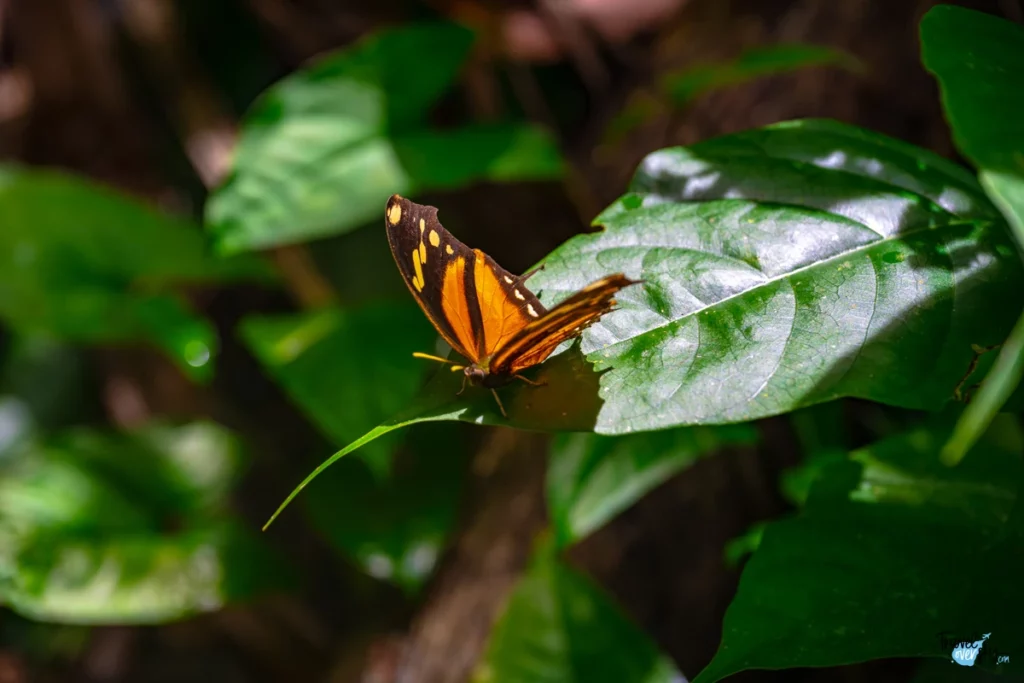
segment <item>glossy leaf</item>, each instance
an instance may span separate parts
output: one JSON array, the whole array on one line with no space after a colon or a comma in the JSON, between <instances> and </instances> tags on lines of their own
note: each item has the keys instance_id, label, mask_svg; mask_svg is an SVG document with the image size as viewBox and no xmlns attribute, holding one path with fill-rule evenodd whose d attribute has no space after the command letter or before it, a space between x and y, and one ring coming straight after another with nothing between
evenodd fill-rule
<instances>
[{"instance_id":1,"label":"glossy leaf","mask_svg":"<svg viewBox=\"0 0 1024 683\"><path fill-rule=\"evenodd\" d=\"M719 427L696 427L615 437L581 433L559 436L553 443L547 477L547 499L556 545L563 547L586 537L633 504L648 492L698 460L731 446L751 445L756 441L757 432L751 425L730 425Z\"/></svg>"},{"instance_id":2,"label":"glossy leaf","mask_svg":"<svg viewBox=\"0 0 1024 683\"><path fill-rule=\"evenodd\" d=\"M1019 427L1008 417L999 421L956 470L939 464L937 454L948 435L949 418L941 419L942 427L926 427L879 442L824 470L814 485L803 511L794 518L768 524L758 548L744 570L736 597L726 614L720 651L694 683L709 683L744 670L838 665L886 657L936 657L949 661L951 653L939 636L967 639L974 634L992 633L978 668L996 668L995 653L1012 651L1024 633L1016 615L1024 605L1024 592L1016 579L1024 569L1024 518L1019 514L1024 440ZM997 667L1011 675L1022 666L1014 661Z\"/></svg>"},{"instance_id":3,"label":"glossy leaf","mask_svg":"<svg viewBox=\"0 0 1024 683\"><path fill-rule=\"evenodd\" d=\"M472 33L456 25L439 23L405 26L383 31L291 75L268 90L246 116L229 180L212 195L207 207L207 223L223 252L262 248L345 232L379 217L390 194L457 187L479 179L502 180L557 177L561 171L560 157L552 141L538 130L525 125L500 124L434 132L424 126L428 109L453 82L472 45Z\"/></svg>"},{"instance_id":4,"label":"glossy leaf","mask_svg":"<svg viewBox=\"0 0 1024 683\"><path fill-rule=\"evenodd\" d=\"M210 350L212 331L208 324L169 299L165 291L174 283L207 283L238 279L267 278L270 271L260 262L249 258L217 259L208 254L202 232L186 221L167 216L103 188L57 173L6 166L0 169L0 219L5 227L0 233L0 319L23 332L43 332L79 342L114 342L147 339L168 350L183 369L201 379L209 372L205 362L199 363L196 344ZM154 306L165 311L172 306L175 315L161 321L162 329L155 328Z\"/></svg>"},{"instance_id":5,"label":"glossy leaf","mask_svg":"<svg viewBox=\"0 0 1024 683\"><path fill-rule=\"evenodd\" d=\"M29 618L66 623L157 623L211 610L280 585L285 577L281 562L227 512L225 495L239 473L238 445L230 434L211 424L198 423L181 427L154 425L138 432L115 436L79 429L41 443L23 443L0 460L0 601Z\"/></svg>"},{"instance_id":6,"label":"glossy leaf","mask_svg":"<svg viewBox=\"0 0 1024 683\"><path fill-rule=\"evenodd\" d=\"M654 643L619 611L615 605L585 578L561 563L548 543L544 543L535 553L531 565L514 590L501 617L492 632L487 650L472 680L476 683L677 683L685 681L668 658L660 653Z\"/></svg>"},{"instance_id":7,"label":"glossy leaf","mask_svg":"<svg viewBox=\"0 0 1024 683\"><path fill-rule=\"evenodd\" d=\"M331 440L340 445L348 443L408 405L419 389L425 376L434 369L434 364L411 356L414 351L433 353L437 335L418 307L411 301L402 304L375 304L355 310L330 309L292 316L262 316L246 318L241 327L242 335L249 347L302 410ZM386 438L368 446L361 454L379 476L389 472L391 455L398 441Z\"/></svg>"},{"instance_id":8,"label":"glossy leaf","mask_svg":"<svg viewBox=\"0 0 1024 683\"><path fill-rule=\"evenodd\" d=\"M1020 113L1024 107L1024 28L1004 19L958 7L944 5L932 8L921 23L922 57L925 65L937 78L942 90L943 102L958 148L978 167L981 183L1016 233L1019 247L1024 256L1024 129L1020 124ZM943 454L944 461L951 464L959 461L1024 378L1024 315L1023 311L1018 324L961 420ZM1018 309L1024 308L1024 297L1017 296Z\"/></svg>"},{"instance_id":9,"label":"glossy leaf","mask_svg":"<svg viewBox=\"0 0 1024 683\"><path fill-rule=\"evenodd\" d=\"M418 421L453 419L550 431L589 431L617 434L689 425L742 422L849 396L910 408L938 409L953 399L975 358L975 347L1002 343L1017 317L1016 293L1024 289L1024 269L1001 217L968 171L929 152L873 133L834 122L813 120L787 123L649 155L638 172L633 190L595 220L604 230L573 238L552 253L529 283L549 307L603 275L619 271L644 282L618 294L619 308L583 333L581 341L528 374L545 385L536 388L517 381L498 391L509 415L503 419L487 391L473 388L456 398L461 379L444 369L405 411L328 459L322 467L384 433Z\"/></svg>"},{"instance_id":10,"label":"glossy leaf","mask_svg":"<svg viewBox=\"0 0 1024 683\"><path fill-rule=\"evenodd\" d=\"M456 520L467 463L466 453L456 425L435 424L414 427L404 441L393 476L386 479L376 476L359 460L347 460L327 473L308 491L307 508L316 527L344 556L353 560L370 576L394 583L411 595L415 595L434 570Z\"/></svg>"}]
</instances>

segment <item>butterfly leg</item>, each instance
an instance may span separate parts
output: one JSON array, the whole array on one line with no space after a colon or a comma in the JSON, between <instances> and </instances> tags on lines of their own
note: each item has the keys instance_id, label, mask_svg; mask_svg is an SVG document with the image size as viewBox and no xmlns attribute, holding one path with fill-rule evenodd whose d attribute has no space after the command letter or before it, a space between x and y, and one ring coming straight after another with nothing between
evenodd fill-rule
<instances>
[{"instance_id":1,"label":"butterfly leg","mask_svg":"<svg viewBox=\"0 0 1024 683\"><path fill-rule=\"evenodd\" d=\"M548 383L542 381L540 382L531 380L522 375L514 374L513 377L517 379L521 380L532 386L544 386Z\"/></svg>"},{"instance_id":2,"label":"butterfly leg","mask_svg":"<svg viewBox=\"0 0 1024 683\"><path fill-rule=\"evenodd\" d=\"M491 392L495 399L497 403L502 416L507 419L507 414L499 397L495 389L491 388Z\"/></svg>"},{"instance_id":3,"label":"butterfly leg","mask_svg":"<svg viewBox=\"0 0 1024 683\"><path fill-rule=\"evenodd\" d=\"M466 383L468 378L467 374L463 376L462 384L460 389L456 394L456 396L461 396L466 388Z\"/></svg>"}]
</instances>

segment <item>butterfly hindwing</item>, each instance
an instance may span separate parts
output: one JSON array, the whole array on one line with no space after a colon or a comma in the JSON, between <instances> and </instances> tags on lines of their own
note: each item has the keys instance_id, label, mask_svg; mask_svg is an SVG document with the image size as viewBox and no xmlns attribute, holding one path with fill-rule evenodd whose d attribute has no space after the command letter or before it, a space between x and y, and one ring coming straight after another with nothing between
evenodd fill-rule
<instances>
[{"instance_id":1,"label":"butterfly hindwing","mask_svg":"<svg viewBox=\"0 0 1024 683\"><path fill-rule=\"evenodd\" d=\"M511 375L542 362L563 342L576 336L615 306L614 296L619 290L636 282L621 274L615 274L598 280L560 303L541 317L529 324L495 354L491 361L490 369L493 374Z\"/></svg>"}]
</instances>

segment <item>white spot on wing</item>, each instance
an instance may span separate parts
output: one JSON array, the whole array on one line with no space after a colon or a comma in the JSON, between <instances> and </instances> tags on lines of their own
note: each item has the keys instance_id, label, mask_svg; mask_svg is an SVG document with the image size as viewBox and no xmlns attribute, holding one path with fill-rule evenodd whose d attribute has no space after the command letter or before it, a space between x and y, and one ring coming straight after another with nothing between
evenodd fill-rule
<instances>
[{"instance_id":1,"label":"white spot on wing","mask_svg":"<svg viewBox=\"0 0 1024 683\"><path fill-rule=\"evenodd\" d=\"M537 317L538 315L534 308L533 308L532 304L528 304L527 307L527 312L533 317Z\"/></svg>"}]
</instances>

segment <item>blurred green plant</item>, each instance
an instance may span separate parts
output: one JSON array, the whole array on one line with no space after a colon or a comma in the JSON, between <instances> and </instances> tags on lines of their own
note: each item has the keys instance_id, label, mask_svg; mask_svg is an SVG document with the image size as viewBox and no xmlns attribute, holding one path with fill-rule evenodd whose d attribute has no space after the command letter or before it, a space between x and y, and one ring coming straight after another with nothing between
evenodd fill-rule
<instances>
[{"instance_id":1,"label":"blurred green plant","mask_svg":"<svg viewBox=\"0 0 1024 683\"><path fill-rule=\"evenodd\" d=\"M113 434L80 428L38 440L28 435L9 442L0 455L0 602L26 616L43 621L86 624L158 623L220 608L227 604L289 585L288 567L252 536L230 511L227 496L239 474L242 461L237 440L222 428L206 422L175 427L157 424L130 433Z\"/></svg>"},{"instance_id":2,"label":"blurred green plant","mask_svg":"<svg viewBox=\"0 0 1024 683\"><path fill-rule=\"evenodd\" d=\"M733 60L707 64L698 64L663 74L651 91L641 90L633 93L623 108L608 125L604 134L604 142L614 144L634 129L674 110L683 110L699 97L715 91L751 82L769 76L778 75L812 67L828 66L840 68L855 73L863 73L864 67L854 56L831 47L811 44L779 44L751 48Z\"/></svg>"},{"instance_id":3,"label":"blurred green plant","mask_svg":"<svg viewBox=\"0 0 1024 683\"><path fill-rule=\"evenodd\" d=\"M431 106L448 90L469 55L474 38L471 31L453 24L427 22L381 31L286 78L266 91L245 117L229 178L213 193L207 205L207 226L222 253L271 247L349 231L379 217L390 194L414 194L427 190L457 188L477 180L549 179L561 176L562 162L553 141L538 128L518 123L475 124L448 130L429 129L425 122Z\"/></svg>"},{"instance_id":4,"label":"blurred green plant","mask_svg":"<svg viewBox=\"0 0 1024 683\"><path fill-rule=\"evenodd\" d=\"M542 537L538 542L526 573L519 581L493 630L487 650L472 679L476 683L673 683L681 678L672 661L660 653L651 639L626 618L614 603L584 577L564 565L558 557L551 537Z\"/></svg>"},{"instance_id":5,"label":"blurred green plant","mask_svg":"<svg viewBox=\"0 0 1024 683\"><path fill-rule=\"evenodd\" d=\"M67 340L90 343L115 343L146 340L163 349L191 377L206 381L212 374L212 360L217 351L217 337L210 324L192 312L172 287L179 284L205 285L243 280L267 281L273 274L262 262L251 256L218 259L208 253L202 232L188 221L163 214L97 185L55 172L5 166L0 171L0 271L0 319L19 332L48 334Z\"/></svg>"},{"instance_id":6,"label":"blurred green plant","mask_svg":"<svg viewBox=\"0 0 1024 683\"><path fill-rule=\"evenodd\" d=\"M616 437L582 433L560 435L553 441L547 477L547 498L556 547L565 547L590 535L653 489L700 459L719 452L726 447L749 446L755 443L757 434L752 425L741 424L716 427L684 428Z\"/></svg>"}]
</instances>

